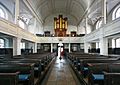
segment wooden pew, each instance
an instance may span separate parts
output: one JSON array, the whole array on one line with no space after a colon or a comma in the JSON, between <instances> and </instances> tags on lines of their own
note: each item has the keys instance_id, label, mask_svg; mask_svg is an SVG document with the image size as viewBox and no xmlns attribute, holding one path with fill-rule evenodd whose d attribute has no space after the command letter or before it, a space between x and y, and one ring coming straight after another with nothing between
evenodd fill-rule
<instances>
[{"instance_id":1,"label":"wooden pew","mask_svg":"<svg viewBox=\"0 0 120 85\"><path fill-rule=\"evenodd\" d=\"M103 58L97 57L91 57L93 58L89 57L91 58L87 57L83 58L77 57L73 60L71 60L71 61L75 67L76 67L79 71L81 66L82 67L87 66L88 61L89 63L92 62L92 63L95 62L102 63L107 62L105 63L109 62L113 62L118 60L120 58L114 57L116 58L112 57L114 58L108 58L104 57L106 58L102 57Z\"/></svg>"},{"instance_id":2,"label":"wooden pew","mask_svg":"<svg viewBox=\"0 0 120 85\"><path fill-rule=\"evenodd\" d=\"M34 75L35 77L39 77L41 73L41 61L37 59L21 59L23 60L19 59L12 59L14 60L4 61L2 62L11 63L34 63Z\"/></svg>"},{"instance_id":3,"label":"wooden pew","mask_svg":"<svg viewBox=\"0 0 120 85\"><path fill-rule=\"evenodd\" d=\"M48 64L49 64L52 59L53 59L54 53L50 54L52 53L49 53L45 54L37 54L25 55L24 58L22 57L21 59L37 59L41 61L41 66L43 72L45 68ZM21 57L13 57L14 59L19 58Z\"/></svg>"},{"instance_id":4,"label":"wooden pew","mask_svg":"<svg viewBox=\"0 0 120 85\"><path fill-rule=\"evenodd\" d=\"M109 64L96 64L98 65L95 64L93 65L88 67L89 69L88 83L90 85L98 84L99 85L104 85L104 76L103 72L106 71L108 71L109 70L108 65Z\"/></svg>"},{"instance_id":5,"label":"wooden pew","mask_svg":"<svg viewBox=\"0 0 120 85\"><path fill-rule=\"evenodd\" d=\"M26 64L20 63L22 64L18 63L20 64L15 64L11 63L11 64L4 63L0 63L0 73L13 73L19 71L19 83L21 83L25 85L34 85L34 64Z\"/></svg>"},{"instance_id":6,"label":"wooden pew","mask_svg":"<svg viewBox=\"0 0 120 85\"><path fill-rule=\"evenodd\" d=\"M120 73L105 73L104 71L104 79L105 77L104 81L104 85L120 85L120 79L119 81L120 76Z\"/></svg>"},{"instance_id":7,"label":"wooden pew","mask_svg":"<svg viewBox=\"0 0 120 85\"><path fill-rule=\"evenodd\" d=\"M89 67L90 71L89 78L88 76L89 80L89 85L94 85L96 83L99 85L119 85L120 83L119 79L120 77L120 63L114 63L110 64L97 64Z\"/></svg>"},{"instance_id":8,"label":"wooden pew","mask_svg":"<svg viewBox=\"0 0 120 85\"><path fill-rule=\"evenodd\" d=\"M0 73L0 85L18 85L19 76L18 78L18 76L19 72L14 72L16 73Z\"/></svg>"},{"instance_id":9,"label":"wooden pew","mask_svg":"<svg viewBox=\"0 0 120 85\"><path fill-rule=\"evenodd\" d=\"M3 59L0 61L1 63L14 64L18 64L23 63L21 64L25 63L24 64L30 63L34 63L34 80L35 80L36 80L36 79L37 75L39 78L38 79L39 83L44 77L46 73L51 65L53 61L54 55L56 54L52 53L47 53L49 54L32 54L25 56L27 55L23 56L16 56L11 58L13 59ZM36 81L33 82L35 83L33 84L36 85L38 84L35 84ZM39 75L40 72L41 75ZM42 71L42 75L41 73Z\"/></svg>"},{"instance_id":10,"label":"wooden pew","mask_svg":"<svg viewBox=\"0 0 120 85\"><path fill-rule=\"evenodd\" d=\"M95 55L83 54L82 55L78 53L79 54L70 54L72 55L67 54L69 61L70 59L71 64L70 64L76 73L78 77L82 77L82 78L80 78L84 80L84 76L83 78L81 74L80 71L83 71L83 72L84 74L83 68L87 66L87 70L86 69L85 72L86 72L86 70L88 74L89 74L89 72L88 65L89 67L88 62L89 64L92 63L97 63L101 64L99 63L106 64L113 63L119 60L119 58L118 57L106 56ZM105 82L102 81L101 83L103 83L101 85ZM93 85L91 83L88 84Z\"/></svg>"},{"instance_id":11,"label":"wooden pew","mask_svg":"<svg viewBox=\"0 0 120 85\"><path fill-rule=\"evenodd\" d=\"M78 62L77 69L78 71L82 71L81 72L84 77L87 77L89 71L88 67L95 64L95 65L100 64L109 64L114 63L119 60L115 59L117 58L114 59L110 58L112 59L108 58L110 59L103 59L105 60L101 59L95 59L91 60L93 59L81 60L80 65Z\"/></svg>"},{"instance_id":12,"label":"wooden pew","mask_svg":"<svg viewBox=\"0 0 120 85\"><path fill-rule=\"evenodd\" d=\"M108 68L109 66L109 71L104 71L104 85L120 85L120 78L119 80L120 76L120 63L115 63L113 64L109 64Z\"/></svg>"}]
</instances>

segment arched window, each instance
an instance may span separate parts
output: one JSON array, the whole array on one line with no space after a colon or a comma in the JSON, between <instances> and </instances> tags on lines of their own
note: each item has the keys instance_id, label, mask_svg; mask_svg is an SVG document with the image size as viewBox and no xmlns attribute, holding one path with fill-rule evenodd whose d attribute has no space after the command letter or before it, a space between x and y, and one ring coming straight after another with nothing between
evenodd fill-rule
<instances>
[{"instance_id":1,"label":"arched window","mask_svg":"<svg viewBox=\"0 0 120 85\"><path fill-rule=\"evenodd\" d=\"M5 43L4 39L0 39L0 48L4 48Z\"/></svg>"},{"instance_id":2,"label":"arched window","mask_svg":"<svg viewBox=\"0 0 120 85\"><path fill-rule=\"evenodd\" d=\"M120 5L116 7L113 12L112 16L112 20L114 20L120 17Z\"/></svg>"},{"instance_id":3,"label":"arched window","mask_svg":"<svg viewBox=\"0 0 120 85\"><path fill-rule=\"evenodd\" d=\"M0 17L3 18L8 19L8 17L6 9L3 5L0 4Z\"/></svg>"},{"instance_id":4,"label":"arched window","mask_svg":"<svg viewBox=\"0 0 120 85\"><path fill-rule=\"evenodd\" d=\"M98 21L96 25L96 29L100 28L102 25L102 19Z\"/></svg>"},{"instance_id":5,"label":"arched window","mask_svg":"<svg viewBox=\"0 0 120 85\"><path fill-rule=\"evenodd\" d=\"M5 18L5 13L1 7L0 8L0 17Z\"/></svg>"},{"instance_id":6,"label":"arched window","mask_svg":"<svg viewBox=\"0 0 120 85\"><path fill-rule=\"evenodd\" d=\"M119 18L120 16L120 7L119 7L116 12L116 16L114 17Z\"/></svg>"}]
</instances>

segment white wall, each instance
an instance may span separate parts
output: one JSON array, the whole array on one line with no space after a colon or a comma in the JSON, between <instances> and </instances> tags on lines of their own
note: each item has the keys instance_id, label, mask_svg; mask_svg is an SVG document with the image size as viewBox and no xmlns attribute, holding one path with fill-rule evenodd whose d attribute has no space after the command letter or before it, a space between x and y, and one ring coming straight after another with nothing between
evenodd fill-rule
<instances>
[{"instance_id":1,"label":"white wall","mask_svg":"<svg viewBox=\"0 0 120 85\"><path fill-rule=\"evenodd\" d=\"M38 22L37 23L35 31L35 34L44 34L44 32L43 25Z\"/></svg>"},{"instance_id":2,"label":"white wall","mask_svg":"<svg viewBox=\"0 0 120 85\"><path fill-rule=\"evenodd\" d=\"M78 30L77 33L80 34L85 34L85 27L81 26L77 28L79 29Z\"/></svg>"},{"instance_id":3,"label":"white wall","mask_svg":"<svg viewBox=\"0 0 120 85\"><path fill-rule=\"evenodd\" d=\"M73 31L76 31L77 33L77 27L72 25L69 25L68 27L67 34L70 34L72 30Z\"/></svg>"},{"instance_id":4,"label":"white wall","mask_svg":"<svg viewBox=\"0 0 120 85\"><path fill-rule=\"evenodd\" d=\"M30 22L30 24L28 26L28 31L34 34L43 34L44 32L43 27L34 17Z\"/></svg>"}]
</instances>

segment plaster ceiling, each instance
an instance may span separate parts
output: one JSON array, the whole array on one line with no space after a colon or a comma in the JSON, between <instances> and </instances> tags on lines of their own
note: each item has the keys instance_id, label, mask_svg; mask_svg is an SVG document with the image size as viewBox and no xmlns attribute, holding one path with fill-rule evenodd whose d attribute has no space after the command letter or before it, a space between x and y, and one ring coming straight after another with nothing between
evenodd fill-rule
<instances>
[{"instance_id":1,"label":"plaster ceiling","mask_svg":"<svg viewBox=\"0 0 120 85\"><path fill-rule=\"evenodd\" d=\"M52 15L59 14L64 14L63 17L64 15L69 17L70 16L71 16L73 20L71 20L71 23L76 23L76 25L80 24L80 23L82 19L84 20L83 16L86 14L87 14L89 18L93 21L94 20L95 22L96 17L102 16L102 7L103 7L101 3L102 3L102 0L26 0L29 3L36 13L40 19L42 19L43 22L49 17ZM25 4L22 2L26 1L24 0L20 0L20 14L25 16L26 17L32 18L33 16L32 14ZM4 4L13 15L14 13L14 6L15 0L0 0L0 3ZM120 4L120 0L107 0L107 15L109 15L113 8L118 4Z\"/></svg>"},{"instance_id":2,"label":"plaster ceiling","mask_svg":"<svg viewBox=\"0 0 120 85\"><path fill-rule=\"evenodd\" d=\"M74 17L76 19L76 23L80 23L79 22L82 18L84 14L87 9L91 4L94 0L35 0L37 1L32 0L28 0L28 1L37 12L42 19L43 21L48 17L51 15L56 14L63 14Z\"/></svg>"}]
</instances>

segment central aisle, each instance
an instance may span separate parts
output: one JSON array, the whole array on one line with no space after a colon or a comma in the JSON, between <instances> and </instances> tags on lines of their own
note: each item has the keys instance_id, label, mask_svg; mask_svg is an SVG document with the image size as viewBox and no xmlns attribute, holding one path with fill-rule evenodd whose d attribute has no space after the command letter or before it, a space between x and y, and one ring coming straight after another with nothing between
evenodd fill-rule
<instances>
[{"instance_id":1,"label":"central aisle","mask_svg":"<svg viewBox=\"0 0 120 85\"><path fill-rule=\"evenodd\" d=\"M75 80L73 76L73 72L71 72L71 69L68 64L64 59L60 60L57 56L57 58L54 65L53 66L52 70L46 83L46 85L77 85Z\"/></svg>"}]
</instances>

